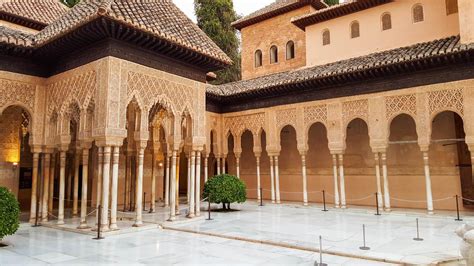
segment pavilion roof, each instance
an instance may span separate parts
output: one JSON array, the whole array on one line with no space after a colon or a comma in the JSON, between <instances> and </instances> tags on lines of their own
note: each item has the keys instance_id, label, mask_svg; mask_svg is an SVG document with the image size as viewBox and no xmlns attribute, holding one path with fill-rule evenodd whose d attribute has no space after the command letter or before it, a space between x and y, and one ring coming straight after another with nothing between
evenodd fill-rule
<instances>
[{"instance_id":1,"label":"pavilion roof","mask_svg":"<svg viewBox=\"0 0 474 266\"><path fill-rule=\"evenodd\" d=\"M0 19L2 19L28 27L35 29L40 30L49 24L53 22L66 13L70 9L57 0L8 0L0 4Z\"/></svg>"}]
</instances>

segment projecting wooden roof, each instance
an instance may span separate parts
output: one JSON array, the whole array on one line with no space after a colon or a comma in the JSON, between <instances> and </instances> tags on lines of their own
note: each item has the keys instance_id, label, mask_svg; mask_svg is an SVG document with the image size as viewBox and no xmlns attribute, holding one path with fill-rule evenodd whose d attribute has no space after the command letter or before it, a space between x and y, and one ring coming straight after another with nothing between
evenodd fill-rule
<instances>
[{"instance_id":1,"label":"projecting wooden roof","mask_svg":"<svg viewBox=\"0 0 474 266\"><path fill-rule=\"evenodd\" d=\"M6 20L18 24L35 29L40 30L57 19L68 11L68 8L57 0L9 0L0 5L0 19Z\"/></svg>"},{"instance_id":2,"label":"projecting wooden roof","mask_svg":"<svg viewBox=\"0 0 474 266\"><path fill-rule=\"evenodd\" d=\"M243 28L259 22L282 14L302 7L308 5L312 5L316 9L320 9L328 7L325 3L320 0L276 0L275 2L242 18L232 23L232 25L239 30Z\"/></svg>"},{"instance_id":3,"label":"projecting wooden roof","mask_svg":"<svg viewBox=\"0 0 474 266\"><path fill-rule=\"evenodd\" d=\"M295 25L304 30L306 26L318 23L346 15L360 11L380 5L388 3L394 0L349 0L341 4L336 5L304 15L292 18L291 22Z\"/></svg>"},{"instance_id":4,"label":"projecting wooden roof","mask_svg":"<svg viewBox=\"0 0 474 266\"><path fill-rule=\"evenodd\" d=\"M216 86L208 84L207 91L207 97L222 102L230 102L237 99L247 99L251 98L276 96L283 93L294 92L303 89L316 90L320 88L357 81L361 81L403 73L411 72L446 65L453 62L473 61L474 57L474 43L467 45L461 44L459 35L447 38L382 52L323 65L269 75L253 79L225 84Z\"/></svg>"}]
</instances>

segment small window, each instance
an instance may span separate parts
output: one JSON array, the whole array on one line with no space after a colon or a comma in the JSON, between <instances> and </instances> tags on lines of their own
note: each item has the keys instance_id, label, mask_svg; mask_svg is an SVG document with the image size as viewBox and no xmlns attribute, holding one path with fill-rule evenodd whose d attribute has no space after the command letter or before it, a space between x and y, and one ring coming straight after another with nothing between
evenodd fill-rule
<instances>
[{"instance_id":1,"label":"small window","mask_svg":"<svg viewBox=\"0 0 474 266\"><path fill-rule=\"evenodd\" d=\"M278 48L276 46L272 46L270 49L270 63L277 63L278 61Z\"/></svg>"},{"instance_id":2,"label":"small window","mask_svg":"<svg viewBox=\"0 0 474 266\"><path fill-rule=\"evenodd\" d=\"M424 21L424 10L422 5L420 4L416 4L413 8L413 22L416 23Z\"/></svg>"},{"instance_id":3,"label":"small window","mask_svg":"<svg viewBox=\"0 0 474 266\"><path fill-rule=\"evenodd\" d=\"M360 26L358 21L355 21L351 23L351 38L356 38L360 37Z\"/></svg>"},{"instance_id":4,"label":"small window","mask_svg":"<svg viewBox=\"0 0 474 266\"><path fill-rule=\"evenodd\" d=\"M445 0L446 4L446 11L447 15L454 14L454 13L458 13L458 0Z\"/></svg>"},{"instance_id":5,"label":"small window","mask_svg":"<svg viewBox=\"0 0 474 266\"><path fill-rule=\"evenodd\" d=\"M295 46L293 41L289 41L286 46L286 58L287 60L294 59L295 57Z\"/></svg>"},{"instance_id":6,"label":"small window","mask_svg":"<svg viewBox=\"0 0 474 266\"><path fill-rule=\"evenodd\" d=\"M392 28L391 14L389 13L384 13L382 16L381 20L382 24L382 29L383 31L388 30Z\"/></svg>"},{"instance_id":7,"label":"small window","mask_svg":"<svg viewBox=\"0 0 474 266\"><path fill-rule=\"evenodd\" d=\"M255 67L261 67L262 65L262 54L261 50L257 50L255 53Z\"/></svg>"},{"instance_id":8,"label":"small window","mask_svg":"<svg viewBox=\"0 0 474 266\"><path fill-rule=\"evenodd\" d=\"M323 44L323 46L328 45L329 45L331 41L330 32L328 29L325 29L322 34Z\"/></svg>"}]
</instances>

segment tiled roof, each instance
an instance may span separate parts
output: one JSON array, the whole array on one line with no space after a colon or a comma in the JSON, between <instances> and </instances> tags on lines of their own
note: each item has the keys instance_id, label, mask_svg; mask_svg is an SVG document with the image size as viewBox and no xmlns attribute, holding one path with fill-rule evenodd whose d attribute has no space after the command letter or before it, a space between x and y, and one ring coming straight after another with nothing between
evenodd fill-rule
<instances>
[{"instance_id":1,"label":"tiled roof","mask_svg":"<svg viewBox=\"0 0 474 266\"><path fill-rule=\"evenodd\" d=\"M251 25L269 18L285 13L310 4L317 9L327 8L327 5L323 1L319 0L276 0L275 2L246 16L232 23L233 26L238 29Z\"/></svg>"},{"instance_id":2,"label":"tiled roof","mask_svg":"<svg viewBox=\"0 0 474 266\"><path fill-rule=\"evenodd\" d=\"M291 22L300 28L304 30L306 26L317 23L329 20L334 18L339 17L370 8L380 5L388 3L394 0L347 0L346 2L336 5L334 5L324 9L315 11L311 13L292 18Z\"/></svg>"},{"instance_id":3,"label":"tiled roof","mask_svg":"<svg viewBox=\"0 0 474 266\"><path fill-rule=\"evenodd\" d=\"M19 31L11 29L6 27L0 26L0 43L17 46L26 47L31 47L33 39L33 35Z\"/></svg>"},{"instance_id":4,"label":"tiled roof","mask_svg":"<svg viewBox=\"0 0 474 266\"><path fill-rule=\"evenodd\" d=\"M0 7L0 13L5 13L17 17L35 22L41 24L45 26L51 23L67 12L69 9L58 0L6 0Z\"/></svg>"},{"instance_id":5,"label":"tiled roof","mask_svg":"<svg viewBox=\"0 0 474 266\"><path fill-rule=\"evenodd\" d=\"M38 45L41 46L77 29L79 27L92 21L97 18L102 17L112 20L146 33L163 40L226 64L231 64L232 60L177 7L169 0L83 0L67 13L38 33L35 38Z\"/></svg>"},{"instance_id":6,"label":"tiled roof","mask_svg":"<svg viewBox=\"0 0 474 266\"><path fill-rule=\"evenodd\" d=\"M296 85L300 85L308 82L317 81L321 81L321 84L327 83L338 82L340 76L355 74L354 75L373 70L399 66L412 63L418 67L423 68L423 63L430 59L430 65L443 64L443 60L434 60L442 57L446 58L450 56L456 58L453 56L465 52L469 52L472 57L474 53L474 43L468 45L462 44L461 45L459 35L432 41L386 51L323 65L269 75L249 80L240 81L216 86L208 84L207 91L208 96L220 99L233 99L233 98L256 93L262 94L269 93L275 89ZM310 86L315 89L314 84Z\"/></svg>"}]
</instances>

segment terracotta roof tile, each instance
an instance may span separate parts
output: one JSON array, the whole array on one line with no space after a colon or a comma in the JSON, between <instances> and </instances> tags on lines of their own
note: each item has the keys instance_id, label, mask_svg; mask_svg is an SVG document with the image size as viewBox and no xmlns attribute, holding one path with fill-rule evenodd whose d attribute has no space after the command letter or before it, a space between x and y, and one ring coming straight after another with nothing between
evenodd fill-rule
<instances>
[{"instance_id":1,"label":"terracotta roof tile","mask_svg":"<svg viewBox=\"0 0 474 266\"><path fill-rule=\"evenodd\" d=\"M243 95L258 91L264 91L280 86L298 84L307 81L334 77L343 74L349 74L361 71L388 66L395 64L400 64L412 62L420 60L435 58L445 55L455 54L462 51L474 51L474 43L469 45L461 44L459 36L453 36L447 38L421 43L406 47L399 48L332 63L269 75L249 80L240 81L221 85L208 85L207 90L208 95L218 97L231 97Z\"/></svg>"},{"instance_id":2,"label":"terracotta roof tile","mask_svg":"<svg viewBox=\"0 0 474 266\"><path fill-rule=\"evenodd\" d=\"M313 5L316 9L326 8L327 6L323 1L319 0L276 0L275 2L244 17L231 24L238 29L248 26L272 17L282 14L309 4Z\"/></svg>"},{"instance_id":3,"label":"terracotta roof tile","mask_svg":"<svg viewBox=\"0 0 474 266\"><path fill-rule=\"evenodd\" d=\"M0 5L0 12L8 14L28 20L30 20L44 25L45 26L51 23L67 12L68 8L57 0L9 0Z\"/></svg>"},{"instance_id":4,"label":"terracotta roof tile","mask_svg":"<svg viewBox=\"0 0 474 266\"><path fill-rule=\"evenodd\" d=\"M32 45L33 37L34 35L20 31L1 26L0 27L0 44L4 44L17 46L26 47L31 47Z\"/></svg>"},{"instance_id":5,"label":"terracotta roof tile","mask_svg":"<svg viewBox=\"0 0 474 266\"><path fill-rule=\"evenodd\" d=\"M38 33L36 37L37 44L40 46L58 38L99 17L105 17L142 31L148 33L189 50L193 51L227 64L231 64L232 60L177 7L169 0L83 0L67 13Z\"/></svg>"}]
</instances>

